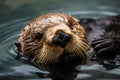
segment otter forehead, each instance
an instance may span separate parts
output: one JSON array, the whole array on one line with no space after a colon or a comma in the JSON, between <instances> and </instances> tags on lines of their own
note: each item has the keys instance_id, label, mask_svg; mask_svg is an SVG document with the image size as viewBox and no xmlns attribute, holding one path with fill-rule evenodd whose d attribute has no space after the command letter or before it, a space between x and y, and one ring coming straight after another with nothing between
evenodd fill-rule
<instances>
[{"instance_id":1,"label":"otter forehead","mask_svg":"<svg viewBox=\"0 0 120 80\"><path fill-rule=\"evenodd\" d=\"M64 14L60 13L62 14L58 13L51 13L44 15L37 18L32 21L27 25L35 28L36 27L40 27L44 28L50 26L48 27L58 25L62 23L64 23L70 25L79 25L78 22L78 20L68 15ZM42 27L43 26L45 27Z\"/></svg>"},{"instance_id":2,"label":"otter forehead","mask_svg":"<svg viewBox=\"0 0 120 80\"><path fill-rule=\"evenodd\" d=\"M65 16L53 15L48 15L48 17L44 18L38 22L40 24L38 25L45 24L50 24L48 23L52 24L50 23L59 24L62 22L63 24L63 22L66 23L68 22L67 18Z\"/></svg>"},{"instance_id":3,"label":"otter forehead","mask_svg":"<svg viewBox=\"0 0 120 80\"><path fill-rule=\"evenodd\" d=\"M65 14L55 13L49 13L51 14L47 14L39 17L30 22L24 29L25 30L31 29L37 32L41 32L41 33L48 29L48 28L57 26L58 25L64 24L68 25L72 25L69 23L72 22L68 20L71 20L68 18L72 18L71 17ZM73 21L75 20L74 18Z\"/></svg>"},{"instance_id":4,"label":"otter forehead","mask_svg":"<svg viewBox=\"0 0 120 80\"><path fill-rule=\"evenodd\" d=\"M69 16L67 14L67 16L64 14L55 13L51 14L47 14L39 17L33 20L30 24L31 25L36 24L36 27L39 27L43 25L57 25L63 23L68 23L68 20Z\"/></svg>"}]
</instances>

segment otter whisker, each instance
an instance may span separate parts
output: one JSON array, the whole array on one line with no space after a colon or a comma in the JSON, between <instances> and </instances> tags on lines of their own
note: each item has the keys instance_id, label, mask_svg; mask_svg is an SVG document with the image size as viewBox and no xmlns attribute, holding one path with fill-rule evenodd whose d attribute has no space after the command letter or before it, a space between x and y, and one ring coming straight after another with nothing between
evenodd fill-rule
<instances>
[{"instance_id":1,"label":"otter whisker","mask_svg":"<svg viewBox=\"0 0 120 80\"><path fill-rule=\"evenodd\" d=\"M75 52L74 55L78 56L79 55L80 57L79 53L82 53L81 50L79 50L77 45L75 44L72 49L72 53Z\"/></svg>"},{"instance_id":2,"label":"otter whisker","mask_svg":"<svg viewBox=\"0 0 120 80\"><path fill-rule=\"evenodd\" d=\"M85 46L82 45L80 46L82 51L83 51L84 55L87 51L87 48L86 50Z\"/></svg>"},{"instance_id":3,"label":"otter whisker","mask_svg":"<svg viewBox=\"0 0 120 80\"><path fill-rule=\"evenodd\" d=\"M35 59L37 63L52 63L57 62L57 58L61 55L56 53L59 53L57 51L53 53L53 51L50 52L52 52L50 56L49 53L45 50L46 51L42 51L39 55L35 56L34 61ZM45 54L42 54L43 53ZM56 54L57 54L57 55L56 56Z\"/></svg>"},{"instance_id":4,"label":"otter whisker","mask_svg":"<svg viewBox=\"0 0 120 80\"><path fill-rule=\"evenodd\" d=\"M36 56L37 60L37 63L45 62L43 61L47 59L45 59L47 55L46 51L45 54L41 54L45 51L40 51L42 52L38 54L40 55Z\"/></svg>"},{"instance_id":5,"label":"otter whisker","mask_svg":"<svg viewBox=\"0 0 120 80\"><path fill-rule=\"evenodd\" d=\"M32 62L34 62L38 63L39 61L38 60L38 56L39 58L40 54L37 54L32 60Z\"/></svg>"},{"instance_id":6,"label":"otter whisker","mask_svg":"<svg viewBox=\"0 0 120 80\"><path fill-rule=\"evenodd\" d=\"M46 58L46 62L45 60L46 64L48 62L49 63L52 59L51 55L52 57L52 54L50 55L47 57ZM54 57L54 56L53 55L53 57Z\"/></svg>"},{"instance_id":7,"label":"otter whisker","mask_svg":"<svg viewBox=\"0 0 120 80\"><path fill-rule=\"evenodd\" d=\"M75 43L71 48L70 52L74 53L72 52L76 53L74 55L81 57L84 55L85 55L85 54L89 47L88 47L87 43L79 39L74 42Z\"/></svg>"},{"instance_id":8,"label":"otter whisker","mask_svg":"<svg viewBox=\"0 0 120 80\"><path fill-rule=\"evenodd\" d=\"M41 62L46 63L47 60L48 62L48 60L50 56L49 57L47 53L46 53L41 57L41 59L42 57Z\"/></svg>"},{"instance_id":9,"label":"otter whisker","mask_svg":"<svg viewBox=\"0 0 120 80\"><path fill-rule=\"evenodd\" d=\"M84 43L86 42L81 41L83 47L87 50L89 48L88 44Z\"/></svg>"},{"instance_id":10,"label":"otter whisker","mask_svg":"<svg viewBox=\"0 0 120 80\"><path fill-rule=\"evenodd\" d=\"M80 47L83 52L83 53L87 51L86 47L84 45L80 45Z\"/></svg>"}]
</instances>

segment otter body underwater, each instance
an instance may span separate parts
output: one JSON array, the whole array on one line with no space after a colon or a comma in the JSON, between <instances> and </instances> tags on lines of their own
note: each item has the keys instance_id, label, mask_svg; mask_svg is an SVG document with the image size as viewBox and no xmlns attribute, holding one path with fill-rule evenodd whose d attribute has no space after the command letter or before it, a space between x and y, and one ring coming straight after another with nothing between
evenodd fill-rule
<instances>
[{"instance_id":1,"label":"otter body underwater","mask_svg":"<svg viewBox=\"0 0 120 80\"><path fill-rule=\"evenodd\" d=\"M63 62L67 61L71 61L77 58L79 59L89 55L86 53L92 48L94 49L96 53L95 53L97 57L108 58L112 58L120 54L120 16L112 16L100 19L89 19L85 18L77 19L70 16L66 14L60 13L50 13L42 16L38 17L29 23L23 30L20 35L19 42L19 44L17 44L18 50L20 52L24 55L25 55L31 58L32 60L33 61L39 64L48 64L55 63L63 61Z\"/></svg>"}]
</instances>

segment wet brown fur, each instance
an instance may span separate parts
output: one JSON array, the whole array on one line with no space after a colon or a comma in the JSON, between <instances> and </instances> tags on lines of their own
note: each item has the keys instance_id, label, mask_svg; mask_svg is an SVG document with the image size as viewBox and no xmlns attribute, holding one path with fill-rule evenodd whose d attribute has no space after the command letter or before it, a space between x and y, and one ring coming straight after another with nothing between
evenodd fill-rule
<instances>
[{"instance_id":1,"label":"wet brown fur","mask_svg":"<svg viewBox=\"0 0 120 80\"><path fill-rule=\"evenodd\" d=\"M69 57L74 57L74 58L78 57L80 58L84 56L88 50L89 48L87 39L85 31L82 26L78 23L77 19L74 18L70 16L63 13L50 13L39 17L35 19L26 26L23 30L20 35L19 42L21 46L20 51L25 55L29 56L34 62L39 63L47 64L48 63L55 63L59 61L60 61L60 59L61 55L65 54L66 51L69 54L67 55L66 55L64 59L67 60L69 60ZM65 48L60 48L62 47L53 44L52 41L53 39L56 35L57 31L58 31L60 30L66 33L71 35L73 37L70 40L70 41Z\"/></svg>"}]
</instances>

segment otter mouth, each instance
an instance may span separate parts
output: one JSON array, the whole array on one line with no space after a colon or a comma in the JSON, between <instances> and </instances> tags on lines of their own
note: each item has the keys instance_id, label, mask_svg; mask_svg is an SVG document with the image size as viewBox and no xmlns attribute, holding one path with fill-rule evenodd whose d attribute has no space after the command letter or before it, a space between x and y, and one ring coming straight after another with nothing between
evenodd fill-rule
<instances>
[{"instance_id":1,"label":"otter mouth","mask_svg":"<svg viewBox=\"0 0 120 80\"><path fill-rule=\"evenodd\" d=\"M68 42L70 42L71 36L70 34L65 33L62 31L58 31L55 37L54 38L52 43L56 45L62 47L60 48L65 48Z\"/></svg>"}]
</instances>

